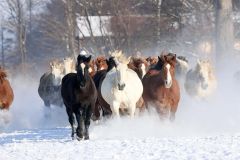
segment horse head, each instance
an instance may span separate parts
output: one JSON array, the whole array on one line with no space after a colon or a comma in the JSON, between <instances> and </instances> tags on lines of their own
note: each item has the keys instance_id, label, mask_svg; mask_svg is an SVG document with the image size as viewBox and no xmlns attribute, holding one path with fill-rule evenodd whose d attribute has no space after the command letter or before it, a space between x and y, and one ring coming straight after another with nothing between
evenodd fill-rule
<instances>
[{"instance_id":1,"label":"horse head","mask_svg":"<svg viewBox=\"0 0 240 160\"><path fill-rule=\"evenodd\" d=\"M128 69L128 64L130 61L130 56L128 59L124 58L125 59L120 59L122 61L118 61L120 60L116 58L114 58L114 59L116 66L116 72L117 76L116 79L117 85L119 90L123 90L124 89L126 85L125 81L127 80L127 71L129 68Z\"/></svg>"},{"instance_id":2,"label":"horse head","mask_svg":"<svg viewBox=\"0 0 240 160\"><path fill-rule=\"evenodd\" d=\"M148 66L147 62L144 58L140 57L132 57L129 63L128 62L128 67L133 70L137 73L140 79L142 79L146 73L148 68Z\"/></svg>"},{"instance_id":3,"label":"horse head","mask_svg":"<svg viewBox=\"0 0 240 160\"><path fill-rule=\"evenodd\" d=\"M53 76L54 79L53 80L54 85L60 85L62 79L64 75L63 72L64 69L62 64L58 61L54 61L50 62L50 71Z\"/></svg>"},{"instance_id":4,"label":"horse head","mask_svg":"<svg viewBox=\"0 0 240 160\"><path fill-rule=\"evenodd\" d=\"M67 57L63 59L64 71L65 76L66 74L75 72L75 67L74 69L75 62L74 64L74 59L70 57Z\"/></svg>"},{"instance_id":5,"label":"horse head","mask_svg":"<svg viewBox=\"0 0 240 160\"><path fill-rule=\"evenodd\" d=\"M96 58L95 62L97 67L97 71L102 70L106 70L108 67L108 65L105 57L104 56L100 56Z\"/></svg>"},{"instance_id":6,"label":"horse head","mask_svg":"<svg viewBox=\"0 0 240 160\"><path fill-rule=\"evenodd\" d=\"M89 70L91 58L91 55L87 57L85 56L79 55L77 59L78 60L76 68L77 72L77 76L78 82L80 86L81 88L82 86L82 88L86 86L86 84L89 74Z\"/></svg>"},{"instance_id":7,"label":"horse head","mask_svg":"<svg viewBox=\"0 0 240 160\"><path fill-rule=\"evenodd\" d=\"M209 60L197 60L196 73L197 71L199 81L201 82L201 86L203 89L207 89L211 80L211 79L213 76L213 69Z\"/></svg>"},{"instance_id":8,"label":"horse head","mask_svg":"<svg viewBox=\"0 0 240 160\"><path fill-rule=\"evenodd\" d=\"M167 88L171 88L174 76L175 76L175 72L176 58L176 54L170 54L166 55L160 55L162 56L158 57L158 61L155 68L159 70L161 70L161 75L164 82L164 86Z\"/></svg>"}]
</instances>

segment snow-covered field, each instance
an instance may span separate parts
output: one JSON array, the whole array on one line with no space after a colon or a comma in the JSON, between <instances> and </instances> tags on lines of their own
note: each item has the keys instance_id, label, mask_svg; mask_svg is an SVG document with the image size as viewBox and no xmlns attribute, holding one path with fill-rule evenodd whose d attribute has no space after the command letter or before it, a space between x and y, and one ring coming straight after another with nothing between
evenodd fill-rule
<instances>
[{"instance_id":1,"label":"snow-covered field","mask_svg":"<svg viewBox=\"0 0 240 160\"><path fill-rule=\"evenodd\" d=\"M54 107L49 111L44 107L42 102L37 93L38 81L38 77L28 80L21 78L15 78L11 80L15 95L14 102L8 113L0 112L0 160L11 160L54 159L59 160L64 159L82 159L86 160L101 159L105 160L110 159L117 159L121 160L130 159L142 160L149 159L194 159L214 159L218 160L235 159L240 159L240 128L239 124L240 120L240 103L239 90L233 82L232 76L234 72L229 72L222 70L218 76L218 89L214 95L206 100L195 100L191 98L182 91L181 99L174 123L166 122L160 122L157 115L153 113L147 113L143 116L130 119L126 117L119 120L112 119L105 121L101 121L97 124L93 122L90 128L90 140L84 141L71 140L70 134L71 132L64 108ZM2 125L4 119L9 118L9 125Z\"/></svg>"}]
</instances>

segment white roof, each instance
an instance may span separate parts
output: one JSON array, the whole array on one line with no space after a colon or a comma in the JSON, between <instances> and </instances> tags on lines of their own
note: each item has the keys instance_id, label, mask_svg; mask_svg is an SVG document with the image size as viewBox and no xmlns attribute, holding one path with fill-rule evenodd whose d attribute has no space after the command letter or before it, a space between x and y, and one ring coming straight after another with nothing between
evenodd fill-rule
<instances>
[{"instance_id":1,"label":"white roof","mask_svg":"<svg viewBox=\"0 0 240 160\"><path fill-rule=\"evenodd\" d=\"M88 17L90 24L90 26L87 20L87 17L83 16L81 16L77 18L77 23L79 30L79 34L80 38L86 37L90 37L91 35L91 28L92 30L93 36L96 37L103 36L107 36L112 35L111 29L110 24L111 26L110 19L111 21L111 16L90 16Z\"/></svg>"}]
</instances>

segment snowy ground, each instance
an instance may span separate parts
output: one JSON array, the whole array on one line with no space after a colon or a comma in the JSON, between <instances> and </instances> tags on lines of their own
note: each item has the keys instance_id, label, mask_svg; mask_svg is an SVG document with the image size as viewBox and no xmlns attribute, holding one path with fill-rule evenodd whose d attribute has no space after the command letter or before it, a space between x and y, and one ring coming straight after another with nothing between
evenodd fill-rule
<instances>
[{"instance_id":1,"label":"snowy ground","mask_svg":"<svg viewBox=\"0 0 240 160\"><path fill-rule=\"evenodd\" d=\"M70 133L71 133L64 108L52 107L50 111L44 108L43 104L37 93L38 80L27 80L19 78L12 79L15 96L14 102L7 114L0 111L0 160L10 160L55 159L59 160L64 159L82 159L86 160L101 159L105 160L110 159L117 159L121 160L130 159L142 160L149 159L190 159L214 159L218 160L235 159L240 159L240 129L239 125L240 119L240 106L239 91L233 83L230 72L225 72L229 74L219 74L219 78L218 89L214 95L206 100L196 100L191 98L182 91L181 101L176 115L176 119L174 123L166 122L160 122L157 115L153 113L147 113L143 116L132 119L126 118L115 120L102 121L98 124L92 123L90 130L90 141L83 141L71 140ZM8 125L1 125L6 120L6 116L9 121Z\"/></svg>"},{"instance_id":2,"label":"snowy ground","mask_svg":"<svg viewBox=\"0 0 240 160\"><path fill-rule=\"evenodd\" d=\"M160 159L169 160L176 159L208 159L215 160L240 159L240 135L225 135L202 137L191 137L151 138L135 138L107 139L98 138L97 136L88 141L72 141L69 137L70 128L54 128L56 129L33 130L19 131L8 134L2 134L0 137L1 142L0 149L0 158L5 160L12 159L16 160L17 159L21 160L44 159L49 160L54 159L63 160L81 159L85 160L87 159L91 160L96 159L113 160L122 160L129 159L133 160Z\"/></svg>"}]
</instances>

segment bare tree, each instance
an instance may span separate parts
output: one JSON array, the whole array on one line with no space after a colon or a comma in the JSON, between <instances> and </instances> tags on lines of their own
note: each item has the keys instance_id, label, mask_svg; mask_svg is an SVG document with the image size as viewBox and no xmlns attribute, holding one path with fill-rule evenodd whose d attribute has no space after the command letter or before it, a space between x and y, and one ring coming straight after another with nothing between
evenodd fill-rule
<instances>
[{"instance_id":1,"label":"bare tree","mask_svg":"<svg viewBox=\"0 0 240 160\"><path fill-rule=\"evenodd\" d=\"M217 57L219 61L223 58L227 56L228 56L229 52L231 54L235 51L233 50L234 38L234 29L232 17L232 1L230 0L215 0L216 6L216 49Z\"/></svg>"},{"instance_id":2,"label":"bare tree","mask_svg":"<svg viewBox=\"0 0 240 160\"><path fill-rule=\"evenodd\" d=\"M11 16L10 19L11 19L10 24L14 29L16 31L17 37L17 53L18 51L21 55L21 59L22 69L25 70L26 58L26 1L24 0L9 0L7 1L8 7L8 9Z\"/></svg>"},{"instance_id":3,"label":"bare tree","mask_svg":"<svg viewBox=\"0 0 240 160\"><path fill-rule=\"evenodd\" d=\"M76 52L76 47L75 43L76 35L75 36L76 31L75 31L77 26L76 21L76 14L75 10L76 2L75 0L66 0L65 3L65 13L67 29L67 38L66 36L67 42L67 49L68 55L76 55L73 57L76 57L77 51Z\"/></svg>"}]
</instances>

